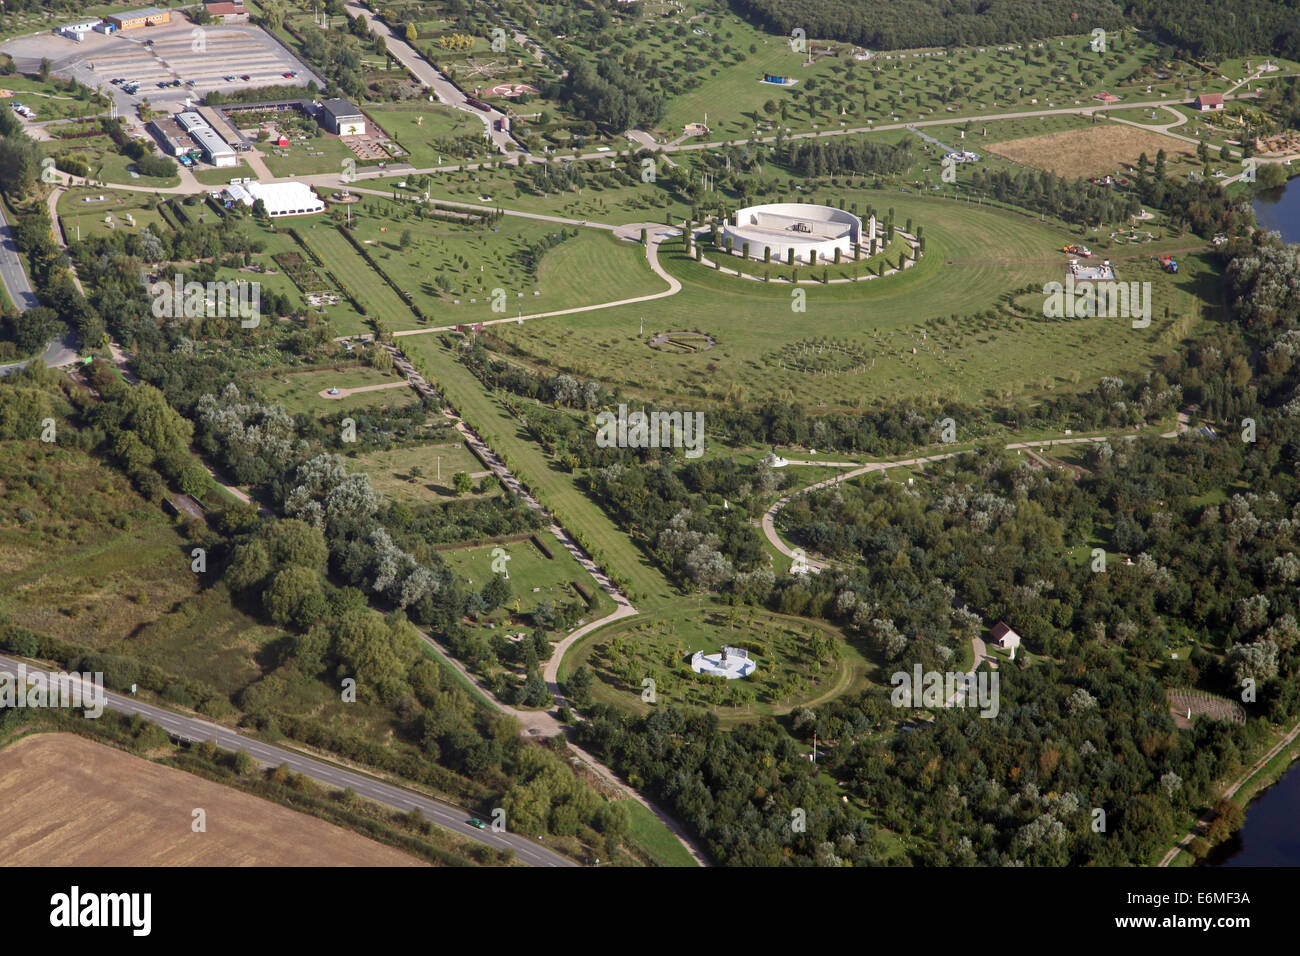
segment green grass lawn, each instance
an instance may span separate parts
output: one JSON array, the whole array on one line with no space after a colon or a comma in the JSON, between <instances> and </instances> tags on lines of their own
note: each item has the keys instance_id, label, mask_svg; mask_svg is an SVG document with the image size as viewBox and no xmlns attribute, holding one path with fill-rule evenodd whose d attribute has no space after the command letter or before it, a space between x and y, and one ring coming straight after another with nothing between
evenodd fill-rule
<instances>
[{"instance_id":1,"label":"green grass lawn","mask_svg":"<svg viewBox=\"0 0 1300 956\"><path fill-rule=\"evenodd\" d=\"M649 269L640 243L616 239L605 230L585 229L546 250L534 274L525 267L525 252L564 227L510 216L490 227L416 219L399 219L411 206L369 196L353 233L383 270L398 286L411 293L411 301L438 325L473 322L559 310L663 292L666 284ZM409 246L402 249L402 236L409 233ZM315 232L307 236L314 249L317 245ZM495 302L503 304L504 311L494 310Z\"/></svg>"},{"instance_id":2,"label":"green grass lawn","mask_svg":"<svg viewBox=\"0 0 1300 956\"><path fill-rule=\"evenodd\" d=\"M1041 314L1043 283L1062 280L1065 261L1060 245L1083 238L1100 255L1108 238L1083 235L1022 213L959 201L898 193L840 189L838 195L882 212L893 207L900 227L908 217L924 227L926 250L919 263L902 274L864 283L806 286L806 310L794 312L790 287L722 275L685 257L678 242L661 247L661 262L685 284L681 293L645 306L630 306L497 327L496 334L546 367L622 385L636 395L671 395L707 403L775 397L852 409L900 399L1009 400L1091 385L1103 375L1148 369L1153 358L1198 329L1202 298L1218 271L1207 252L1180 253L1181 273L1167 276L1150 260L1160 249L1203 246L1194 236L1107 250L1123 281L1151 281L1152 320L1149 328L1133 329L1127 319L1103 317L1048 321ZM827 374L802 372L785 361L785 347L826 338L850 344L864 359L855 370ZM713 350L676 354L648 348L647 340L656 333L683 329L707 332L718 340ZM1007 292L1027 287L1036 288L1037 315L1005 307ZM637 335L641 316L646 316L645 337ZM806 198L824 202L821 189Z\"/></svg>"},{"instance_id":3,"label":"green grass lawn","mask_svg":"<svg viewBox=\"0 0 1300 956\"><path fill-rule=\"evenodd\" d=\"M482 141L483 124L479 119L466 112L434 103L421 102L417 104L398 104L366 107L366 111L388 135L410 153L409 162L418 169L461 162L464 158L465 143L454 142L464 137L475 144L475 154L487 155L487 150L477 144Z\"/></svg>"},{"instance_id":4,"label":"green grass lawn","mask_svg":"<svg viewBox=\"0 0 1300 956\"><path fill-rule=\"evenodd\" d=\"M350 460L352 469L369 474L372 486L388 498L416 503L450 499L456 496L452 483L455 473L477 474L488 470L461 440L455 442L402 447L384 451L369 452ZM411 475L411 467L418 467L421 473L417 478ZM499 486L494 485L492 494L499 493Z\"/></svg>"},{"instance_id":5,"label":"green grass lawn","mask_svg":"<svg viewBox=\"0 0 1300 956\"><path fill-rule=\"evenodd\" d=\"M479 590L492 577L497 548L502 549L507 558L506 567L514 597L506 606L509 611L522 614L530 613L543 601L550 601L557 605L571 603L583 598L572 585L576 580L588 592L598 592L595 581L560 544L550 532L544 530L536 533L552 554L548 558L531 539L518 542L445 550L439 553L468 589ZM593 618L600 615L599 608L593 612ZM600 591L601 599L609 600Z\"/></svg>"},{"instance_id":6,"label":"green grass lawn","mask_svg":"<svg viewBox=\"0 0 1300 956\"><path fill-rule=\"evenodd\" d=\"M670 211L677 221L690 213L690 203L677 196L668 197L666 205L664 191L638 182L631 184L618 183L608 166L608 159L583 161L588 174L585 186L545 193L537 190L527 180L521 179L517 167L478 169L430 174L429 187L432 199L496 206L527 212L555 215L580 221L591 220L614 224L644 221L664 222L666 213ZM396 177L391 179L368 181L364 185L392 186L408 177Z\"/></svg>"},{"instance_id":7,"label":"green grass lawn","mask_svg":"<svg viewBox=\"0 0 1300 956\"><path fill-rule=\"evenodd\" d=\"M655 815L652 811L635 800L626 799L618 802L625 807L628 816L631 835L634 842L660 866L673 867L695 867L699 865L677 838Z\"/></svg>"},{"instance_id":8,"label":"green grass lawn","mask_svg":"<svg viewBox=\"0 0 1300 956\"><path fill-rule=\"evenodd\" d=\"M303 412L321 415L344 409L352 410L386 405L394 407L411 403L418 397L409 387L395 387L360 393L340 398L321 397L320 392L336 387L342 390L378 385L406 385L401 377L391 372L381 372L367 366L344 366L337 369L303 372L256 373L246 378L247 384L258 392L264 402L281 404L291 414Z\"/></svg>"},{"instance_id":9,"label":"green grass lawn","mask_svg":"<svg viewBox=\"0 0 1300 956\"><path fill-rule=\"evenodd\" d=\"M292 137L288 147L277 147L267 142L259 143L258 148L268 169L276 177L299 176L342 171L344 161L356 158L351 150L338 138L330 136L320 136L300 141Z\"/></svg>"},{"instance_id":10,"label":"green grass lawn","mask_svg":"<svg viewBox=\"0 0 1300 956\"><path fill-rule=\"evenodd\" d=\"M651 705L643 701L643 679L653 678L658 702L707 707L729 722L788 712L795 707L819 703L865 687L876 669L832 626L750 609L739 610L684 601L666 612L619 621L582 639L563 658L562 677L585 664L597 677L591 693L595 701L645 713ZM748 649L757 666L751 677L733 680L698 676L691 671L690 658L695 651L717 652L724 644ZM812 636L824 641L829 656L817 658Z\"/></svg>"},{"instance_id":11,"label":"green grass lawn","mask_svg":"<svg viewBox=\"0 0 1300 956\"><path fill-rule=\"evenodd\" d=\"M165 230L161 216L153 207L154 196L146 193L132 191L77 187L67 190L59 199L57 208L67 240L72 241L77 238L79 226L82 239L97 235L101 236L120 231L135 233L148 226L156 235ZM135 221L133 226L127 218L128 214ZM111 225L104 220L111 216Z\"/></svg>"},{"instance_id":12,"label":"green grass lawn","mask_svg":"<svg viewBox=\"0 0 1300 956\"><path fill-rule=\"evenodd\" d=\"M390 328L396 330L418 327L419 323L410 308L328 220L318 220L297 227L308 247L325 265L338 281L360 301L368 316L377 318Z\"/></svg>"},{"instance_id":13,"label":"green grass lawn","mask_svg":"<svg viewBox=\"0 0 1300 956\"><path fill-rule=\"evenodd\" d=\"M197 181L206 186L225 186L229 184L230 180L238 178L257 178L257 174L247 162L240 160L235 167L216 168L204 165L193 167L191 171Z\"/></svg>"},{"instance_id":14,"label":"green grass lawn","mask_svg":"<svg viewBox=\"0 0 1300 956\"><path fill-rule=\"evenodd\" d=\"M65 156L79 160L89 168L89 179L109 183L120 183L135 186L169 187L179 184L179 176L174 174L160 177L132 175L135 165L134 161L121 154L108 136L99 135L76 139L43 141L39 145L44 155L56 157Z\"/></svg>"},{"instance_id":15,"label":"green grass lawn","mask_svg":"<svg viewBox=\"0 0 1300 956\"><path fill-rule=\"evenodd\" d=\"M308 261L314 271L319 274L322 285L321 291L333 293L337 299L331 304L323 304L317 307L305 306L329 325L332 336L353 335L370 332L371 328L365 317L360 314L335 283L330 280L323 269L310 263L306 253L294 240L284 223L261 223L247 215L241 221L246 232L263 246L263 251L252 256L255 262L279 275L264 276L262 280L282 291L290 292L291 301L305 301L284 268L274 260L275 256L285 253L295 254ZM287 225L301 232L309 231L315 222L308 220Z\"/></svg>"},{"instance_id":16,"label":"green grass lawn","mask_svg":"<svg viewBox=\"0 0 1300 956\"><path fill-rule=\"evenodd\" d=\"M426 361L432 381L496 453L503 456L507 466L539 496L543 505L554 513L566 529L583 537L594 550L597 564L621 577L633 593L628 596L638 607L658 605L673 600L673 589L660 571L607 514L576 485L575 477L555 466L524 430L520 424L433 336L411 336L402 341L403 350Z\"/></svg>"},{"instance_id":17,"label":"green grass lawn","mask_svg":"<svg viewBox=\"0 0 1300 956\"><path fill-rule=\"evenodd\" d=\"M171 175L164 177L157 177L132 174L135 168L133 160L116 152L106 152L98 166L92 165L91 178L108 183L118 183L139 186L172 187L180 184L179 175ZM223 184L228 180L222 179Z\"/></svg>"}]
</instances>

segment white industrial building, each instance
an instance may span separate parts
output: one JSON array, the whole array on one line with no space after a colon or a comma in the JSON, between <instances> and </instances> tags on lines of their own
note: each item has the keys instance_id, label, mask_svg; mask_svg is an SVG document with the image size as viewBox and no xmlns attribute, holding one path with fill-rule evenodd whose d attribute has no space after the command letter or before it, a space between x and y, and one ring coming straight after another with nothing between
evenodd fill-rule
<instances>
[{"instance_id":1,"label":"white industrial building","mask_svg":"<svg viewBox=\"0 0 1300 956\"><path fill-rule=\"evenodd\" d=\"M196 111L185 111L176 115L176 121L184 131L190 135L203 152L205 159L214 167L234 167L238 162L235 151Z\"/></svg>"},{"instance_id":2,"label":"white industrial building","mask_svg":"<svg viewBox=\"0 0 1300 956\"><path fill-rule=\"evenodd\" d=\"M102 21L98 19L89 19L77 23L64 25L55 29L55 33L79 42L84 40L85 34L95 29Z\"/></svg>"},{"instance_id":3,"label":"white industrial building","mask_svg":"<svg viewBox=\"0 0 1300 956\"><path fill-rule=\"evenodd\" d=\"M325 211L325 204L306 183L298 182L263 183L251 182L240 185L230 185L225 192L230 200L251 206L258 200L262 201L270 218L319 213Z\"/></svg>"}]
</instances>

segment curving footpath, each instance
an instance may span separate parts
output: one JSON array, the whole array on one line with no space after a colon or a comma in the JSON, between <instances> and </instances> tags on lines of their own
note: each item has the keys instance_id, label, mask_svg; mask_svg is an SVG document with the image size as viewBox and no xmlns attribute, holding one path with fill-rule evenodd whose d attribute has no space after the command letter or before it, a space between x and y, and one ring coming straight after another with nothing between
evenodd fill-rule
<instances>
[{"instance_id":1,"label":"curving footpath","mask_svg":"<svg viewBox=\"0 0 1300 956\"><path fill-rule=\"evenodd\" d=\"M669 285L668 289L658 293L560 310L470 323L460 323L486 326L510 323L521 324L529 320L614 308L657 300L675 295L683 289L681 282L665 270L658 259L658 247L667 236L661 231L674 228L659 224L638 223L615 227L527 214L506 212L507 215L519 215L588 226L610 229L621 239L638 239L641 228L647 229L646 256L650 268ZM453 331L459 326L452 325L400 331L391 334L396 337ZM656 234L655 229L662 230Z\"/></svg>"}]
</instances>

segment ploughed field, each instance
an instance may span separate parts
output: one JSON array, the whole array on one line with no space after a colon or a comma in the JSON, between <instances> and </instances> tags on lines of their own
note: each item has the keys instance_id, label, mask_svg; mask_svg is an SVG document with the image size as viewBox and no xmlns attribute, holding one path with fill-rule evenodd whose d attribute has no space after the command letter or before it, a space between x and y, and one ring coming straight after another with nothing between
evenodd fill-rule
<instances>
[{"instance_id":1,"label":"ploughed field","mask_svg":"<svg viewBox=\"0 0 1300 956\"><path fill-rule=\"evenodd\" d=\"M417 866L421 861L323 821L204 779L70 734L41 734L28 736L0 749L0 860L12 866ZM194 833L191 828L195 808L206 811L206 832Z\"/></svg>"}]
</instances>

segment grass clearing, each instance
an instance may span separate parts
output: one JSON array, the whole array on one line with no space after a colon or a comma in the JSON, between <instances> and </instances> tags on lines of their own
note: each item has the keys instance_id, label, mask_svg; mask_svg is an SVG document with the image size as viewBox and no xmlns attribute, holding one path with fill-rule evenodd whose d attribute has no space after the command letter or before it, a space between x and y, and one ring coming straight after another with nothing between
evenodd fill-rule
<instances>
[{"instance_id":1,"label":"grass clearing","mask_svg":"<svg viewBox=\"0 0 1300 956\"><path fill-rule=\"evenodd\" d=\"M349 460L353 470L369 474L372 487L389 499L428 504L431 500L446 500L457 497L452 485L453 477L458 472L474 475L489 471L463 441L456 442L404 447L366 453ZM491 494L500 494L500 486L493 481ZM418 475L412 475L412 468L420 469Z\"/></svg>"},{"instance_id":2,"label":"grass clearing","mask_svg":"<svg viewBox=\"0 0 1300 956\"><path fill-rule=\"evenodd\" d=\"M354 235L393 283L409 293L411 302L439 325L475 322L565 309L663 292L665 283L651 272L640 244L615 238L606 230L580 229L509 216L490 226L416 218L412 203L367 196L359 209L354 207ZM317 247L315 232L308 241Z\"/></svg>"},{"instance_id":3,"label":"grass clearing","mask_svg":"<svg viewBox=\"0 0 1300 956\"><path fill-rule=\"evenodd\" d=\"M806 294L806 312L791 312L791 286L723 275L685 256L678 241L661 246L660 261L684 286L680 293L654 302L498 326L492 331L534 365L619 385L637 398L688 398L703 403L776 399L821 403L843 410L908 399L1011 400L1085 386L1119 370L1145 371L1155 357L1199 330L1204 298L1219 273L1206 244L1191 236L1130 245L1116 236L1086 234L1018 212L968 202L894 192L840 189L837 194L882 213L892 207L901 227L909 217L923 228L927 247L920 261L900 274L868 282L799 286ZM1063 279L1066 259L1060 247L1081 240L1114 261L1121 281L1151 281L1153 314L1150 328L1133 329L1127 319L1102 317L1050 321L1041 314L1042 294L1029 294L1038 311L1015 308L1007 295ZM786 360L789 347L814 346L828 339L850 346L857 357L849 369L804 370ZM672 353L648 346L653 335L689 329L714 336L717 345L706 351ZM1152 259L1167 249L1179 249L1180 274L1167 276Z\"/></svg>"},{"instance_id":4,"label":"grass clearing","mask_svg":"<svg viewBox=\"0 0 1300 956\"><path fill-rule=\"evenodd\" d=\"M595 701L645 713L651 706L642 701L643 679L653 678L659 703L707 707L727 723L786 713L795 707L819 703L865 687L877 669L834 628L820 623L773 614L767 611L698 605L694 602L680 602L676 608L658 614L619 621L581 640L566 656L561 670L567 675L584 663L597 676L590 693ZM751 677L731 680L694 674L689 661L696 651L717 652L724 645L745 648L757 666Z\"/></svg>"},{"instance_id":5,"label":"grass clearing","mask_svg":"<svg viewBox=\"0 0 1300 956\"><path fill-rule=\"evenodd\" d=\"M628 799L617 802L624 806L628 816L631 835L634 842L658 864L667 867L695 867L699 865L691 854L653 812L636 800Z\"/></svg>"},{"instance_id":6,"label":"grass clearing","mask_svg":"<svg viewBox=\"0 0 1300 956\"><path fill-rule=\"evenodd\" d=\"M593 579L559 543L549 531L542 530L535 534L552 554L548 558L531 538L516 542L440 551L441 556L470 589L480 590L493 574L494 552L500 547L508 557L507 570L514 597L508 604L509 610L520 614L528 614L545 600L560 605L582 600L582 596L572 585L577 580L588 593L600 593Z\"/></svg>"},{"instance_id":7,"label":"grass clearing","mask_svg":"<svg viewBox=\"0 0 1300 956\"><path fill-rule=\"evenodd\" d=\"M154 197L149 194L131 191L78 187L66 190L57 202L57 210L65 236L71 242L80 237L102 236L124 230L133 234L147 227L156 235L165 231L162 216L153 207Z\"/></svg>"},{"instance_id":8,"label":"grass clearing","mask_svg":"<svg viewBox=\"0 0 1300 956\"><path fill-rule=\"evenodd\" d=\"M397 386L405 383L401 377L392 372L382 372L367 366L355 365L315 371L259 373L252 374L246 380L257 392L264 402L281 404L292 414L300 412L322 415L342 410L382 406L397 407L417 400L416 392L408 388L395 387L359 392L341 398L323 397L319 393L334 388L342 390L368 388L375 386Z\"/></svg>"},{"instance_id":9,"label":"grass clearing","mask_svg":"<svg viewBox=\"0 0 1300 956\"><path fill-rule=\"evenodd\" d=\"M393 330L419 327L419 322L409 307L336 228L327 222L316 221L298 228L298 233L309 248L333 275L340 284L358 300L368 316L377 318Z\"/></svg>"},{"instance_id":10,"label":"grass clearing","mask_svg":"<svg viewBox=\"0 0 1300 956\"><path fill-rule=\"evenodd\" d=\"M524 428L441 343L431 336L413 336L403 341L403 348L425 359L433 382L493 450L503 457L508 467L526 483L567 529L585 539L598 565L618 575L632 592L628 596L636 604L656 605L673 599L673 588L655 565L594 501L578 487L573 476L551 461L535 444Z\"/></svg>"}]
</instances>

